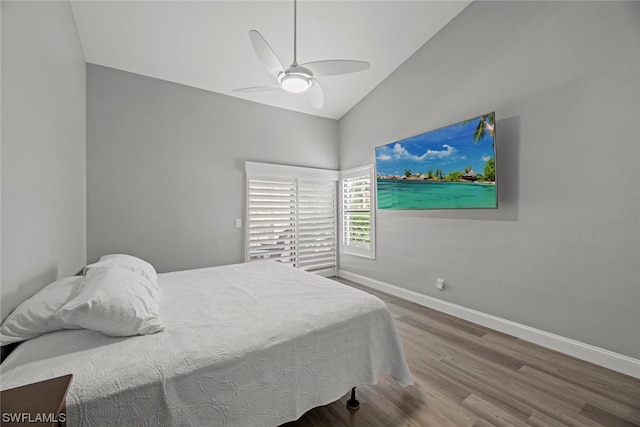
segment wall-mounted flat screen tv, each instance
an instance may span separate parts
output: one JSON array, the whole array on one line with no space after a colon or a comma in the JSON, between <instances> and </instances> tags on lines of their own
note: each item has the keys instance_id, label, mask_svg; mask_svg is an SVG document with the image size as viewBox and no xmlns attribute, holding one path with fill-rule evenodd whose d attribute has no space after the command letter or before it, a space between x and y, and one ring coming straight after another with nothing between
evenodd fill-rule
<instances>
[{"instance_id":1,"label":"wall-mounted flat screen tv","mask_svg":"<svg viewBox=\"0 0 640 427\"><path fill-rule=\"evenodd\" d=\"M489 113L381 146L375 148L375 159L377 183L377 203L379 209L466 209L497 208L495 125L495 112Z\"/></svg>"}]
</instances>

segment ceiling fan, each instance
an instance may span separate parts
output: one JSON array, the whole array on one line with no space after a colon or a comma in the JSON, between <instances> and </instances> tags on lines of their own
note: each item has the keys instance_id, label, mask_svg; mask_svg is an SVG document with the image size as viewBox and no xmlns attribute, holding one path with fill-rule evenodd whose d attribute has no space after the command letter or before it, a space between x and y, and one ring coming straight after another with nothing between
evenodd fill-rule
<instances>
[{"instance_id":1,"label":"ceiling fan","mask_svg":"<svg viewBox=\"0 0 640 427\"><path fill-rule=\"evenodd\" d=\"M305 63L298 65L297 60L297 0L294 0L294 38L293 61L291 65L285 69L271 47L258 31L252 29L249 33L250 40L256 53L269 72L276 77L278 84L274 85L243 88L233 90L237 92L252 92L276 90L284 90L291 93L301 93L306 92L310 101L315 108L321 109L324 104L324 96L322 88L315 76L328 76L346 74L370 69L370 64L364 61L346 60L325 60Z\"/></svg>"}]
</instances>

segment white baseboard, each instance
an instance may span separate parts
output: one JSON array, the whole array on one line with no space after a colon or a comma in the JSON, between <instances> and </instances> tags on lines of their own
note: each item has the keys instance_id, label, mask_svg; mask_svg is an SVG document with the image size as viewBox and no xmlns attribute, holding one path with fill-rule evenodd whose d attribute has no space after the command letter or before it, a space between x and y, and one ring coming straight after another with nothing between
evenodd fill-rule
<instances>
[{"instance_id":1,"label":"white baseboard","mask_svg":"<svg viewBox=\"0 0 640 427\"><path fill-rule=\"evenodd\" d=\"M601 366L640 379L640 360L544 331L448 302L402 288L377 280L343 270L339 270L338 276L371 288L466 320L522 339L542 346Z\"/></svg>"}]
</instances>

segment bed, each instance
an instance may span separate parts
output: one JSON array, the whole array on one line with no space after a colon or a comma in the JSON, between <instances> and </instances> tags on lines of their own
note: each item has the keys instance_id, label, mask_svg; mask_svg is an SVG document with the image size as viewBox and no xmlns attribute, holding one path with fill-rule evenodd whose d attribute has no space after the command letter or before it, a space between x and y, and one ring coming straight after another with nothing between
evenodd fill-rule
<instances>
[{"instance_id":1,"label":"bed","mask_svg":"<svg viewBox=\"0 0 640 427\"><path fill-rule=\"evenodd\" d=\"M297 419L309 409L336 401L357 385L376 383L379 375L388 374L402 386L411 385L412 381L397 333L386 305L375 296L272 260L159 274L156 279L162 295L158 309L167 328L154 334L118 338L88 329L63 330L50 332L23 342L1 365L1 388L5 389L71 373L74 379L67 397L67 419L70 426L119 425L260 427L275 426Z\"/></svg>"}]
</instances>

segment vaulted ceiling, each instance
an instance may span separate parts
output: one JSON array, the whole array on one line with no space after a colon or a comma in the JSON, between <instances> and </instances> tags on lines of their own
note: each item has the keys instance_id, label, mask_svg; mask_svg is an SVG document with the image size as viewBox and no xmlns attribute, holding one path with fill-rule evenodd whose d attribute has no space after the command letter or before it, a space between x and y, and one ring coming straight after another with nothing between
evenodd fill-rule
<instances>
[{"instance_id":1,"label":"vaulted ceiling","mask_svg":"<svg viewBox=\"0 0 640 427\"><path fill-rule=\"evenodd\" d=\"M338 120L468 5L471 1L411 1L299 0L297 7L297 54L299 63L331 59L352 59L370 62L371 68L365 71L341 76L318 77L325 95L324 106L318 110L311 105L305 94L293 94L283 91L240 93L232 89L275 84L275 78L267 72L254 51L248 35L250 30L257 30L266 39L285 67L293 61L293 1L184 1L120 1L84 0L71 2L81 42L87 62L144 75L269 105Z\"/></svg>"}]
</instances>

